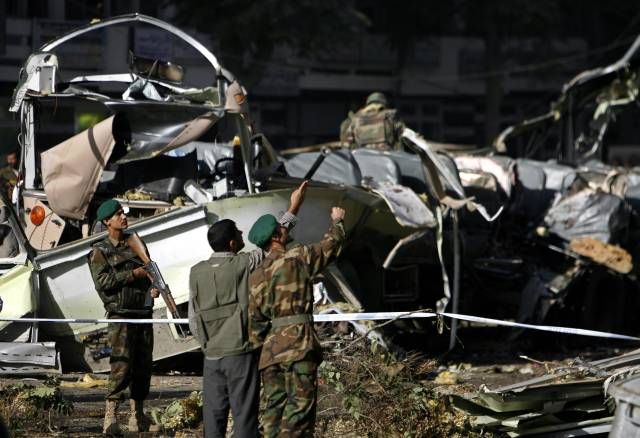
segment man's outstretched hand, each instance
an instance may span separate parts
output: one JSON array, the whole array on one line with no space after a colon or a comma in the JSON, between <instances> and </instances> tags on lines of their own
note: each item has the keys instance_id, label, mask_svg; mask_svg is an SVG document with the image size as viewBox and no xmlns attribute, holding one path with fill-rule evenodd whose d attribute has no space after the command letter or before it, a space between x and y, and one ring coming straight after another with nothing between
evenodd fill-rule
<instances>
[{"instance_id":1,"label":"man's outstretched hand","mask_svg":"<svg viewBox=\"0 0 640 438\"><path fill-rule=\"evenodd\" d=\"M305 179L300 185L297 189L292 192L290 200L290 207L288 211L293 214L296 215L304 200L306 189L308 185L309 181Z\"/></svg>"},{"instance_id":2,"label":"man's outstretched hand","mask_svg":"<svg viewBox=\"0 0 640 438\"><path fill-rule=\"evenodd\" d=\"M331 218L334 222L339 220L343 220L345 216L345 210L339 207L332 207L331 214Z\"/></svg>"}]
</instances>

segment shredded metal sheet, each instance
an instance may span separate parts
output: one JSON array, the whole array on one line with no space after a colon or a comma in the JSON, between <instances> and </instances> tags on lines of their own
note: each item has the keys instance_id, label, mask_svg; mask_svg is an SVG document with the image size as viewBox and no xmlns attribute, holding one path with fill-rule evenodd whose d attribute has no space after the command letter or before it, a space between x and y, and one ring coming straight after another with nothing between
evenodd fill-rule
<instances>
[{"instance_id":1,"label":"shredded metal sheet","mask_svg":"<svg viewBox=\"0 0 640 438\"><path fill-rule=\"evenodd\" d=\"M6 342L0 342L0 374L14 374L18 373L22 374L29 373L49 372L54 371L60 372L60 364L58 352L56 350L54 342L34 343Z\"/></svg>"},{"instance_id":2,"label":"shredded metal sheet","mask_svg":"<svg viewBox=\"0 0 640 438\"><path fill-rule=\"evenodd\" d=\"M423 201L410 189L404 186L390 183L371 181L368 184L368 188L383 198L399 223L404 226L415 228L434 228L437 224L436 219L433 214L427 207Z\"/></svg>"}]
</instances>

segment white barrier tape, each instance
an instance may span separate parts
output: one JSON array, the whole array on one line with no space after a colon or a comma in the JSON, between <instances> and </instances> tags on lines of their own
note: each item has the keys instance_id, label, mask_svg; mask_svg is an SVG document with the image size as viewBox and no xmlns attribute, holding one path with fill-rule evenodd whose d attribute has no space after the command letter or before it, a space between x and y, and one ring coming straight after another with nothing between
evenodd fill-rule
<instances>
[{"instance_id":1,"label":"white barrier tape","mask_svg":"<svg viewBox=\"0 0 640 438\"><path fill-rule=\"evenodd\" d=\"M377 320L407 319L420 318L433 318L439 316L485 324L528 329L566 334L632 341L640 341L640 337L636 337L600 331L568 327L527 324L461 314L418 311L414 312L377 312L314 314L314 322L331 322ZM32 323L38 322L49 323L84 324L123 323L154 324L188 324L188 319L184 318L176 319L78 319L68 318L64 319L48 318L16 318L0 317L0 321Z\"/></svg>"},{"instance_id":2,"label":"white barrier tape","mask_svg":"<svg viewBox=\"0 0 640 438\"><path fill-rule=\"evenodd\" d=\"M374 320L410 319L415 318L433 318L437 316L437 314L433 312L424 312L419 311L415 312L375 312L353 313L338 313L314 314L314 322L334 322L351 321Z\"/></svg>"},{"instance_id":3,"label":"white barrier tape","mask_svg":"<svg viewBox=\"0 0 640 438\"><path fill-rule=\"evenodd\" d=\"M510 327L529 329L559 333L595 337L635 341L640 341L639 337L618 334L593 330L555 326L538 325L513 322L495 319L459 314L453 314L444 312L439 314L446 317L473 322Z\"/></svg>"},{"instance_id":4,"label":"white barrier tape","mask_svg":"<svg viewBox=\"0 0 640 438\"><path fill-rule=\"evenodd\" d=\"M314 322L336 322L347 321L370 320L389 320L398 318L432 318L438 315L436 313L426 312L373 312L369 313L352 313L314 314ZM0 321L32 323L38 322L49 323L88 324L121 323L156 324L188 324L188 318L172 319L87 319L80 319L68 318L64 319L48 318L18 318L0 317Z\"/></svg>"},{"instance_id":5,"label":"white barrier tape","mask_svg":"<svg viewBox=\"0 0 640 438\"><path fill-rule=\"evenodd\" d=\"M0 317L0 321L32 323L38 323L42 322L47 323L87 324L121 323L157 324L187 324L189 320L185 318L177 319L106 319L108 318L100 319L74 318L16 318Z\"/></svg>"}]
</instances>

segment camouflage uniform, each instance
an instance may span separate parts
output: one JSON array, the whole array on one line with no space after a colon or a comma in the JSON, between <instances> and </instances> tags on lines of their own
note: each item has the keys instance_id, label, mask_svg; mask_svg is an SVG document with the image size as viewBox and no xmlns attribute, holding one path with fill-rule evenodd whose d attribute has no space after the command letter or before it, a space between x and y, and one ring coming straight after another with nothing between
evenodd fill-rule
<instances>
[{"instance_id":1,"label":"camouflage uniform","mask_svg":"<svg viewBox=\"0 0 640 438\"><path fill-rule=\"evenodd\" d=\"M322 359L321 347L313 326L313 278L324 269L339 251L345 236L342 220L334 222L319 244L297 246L285 252L271 251L260 266L250 276L251 294L249 304L252 342L263 345L259 363L263 381L264 409L262 420L265 436L313 436L316 408L317 368Z\"/></svg>"},{"instance_id":2,"label":"camouflage uniform","mask_svg":"<svg viewBox=\"0 0 640 438\"><path fill-rule=\"evenodd\" d=\"M127 318L150 318L153 310L145 301L151 284L147 278L136 279L133 274L133 269L143 265L142 261L135 255L127 243L126 239L114 245L108 237L95 244L89 256L90 269L96 289L104 304L109 319ZM153 343L153 327L149 324L108 324L108 338L111 349L110 361L111 369L107 399L120 400L124 398L124 391L129 387L131 400L144 400L149 392L151 374Z\"/></svg>"},{"instance_id":3,"label":"camouflage uniform","mask_svg":"<svg viewBox=\"0 0 640 438\"><path fill-rule=\"evenodd\" d=\"M153 327L149 324L108 324L108 340L111 347L110 363L111 369L107 399L123 400L127 386L130 391L130 398L134 400L145 400L149 392L152 364L153 342ZM121 318L121 315L109 315L109 318Z\"/></svg>"},{"instance_id":4,"label":"camouflage uniform","mask_svg":"<svg viewBox=\"0 0 640 438\"><path fill-rule=\"evenodd\" d=\"M354 114L350 113L347 119L343 121L340 127L340 139L343 143L347 143L351 149L360 148L365 148L381 150L403 150L400 136L405 126L403 122L398 119L395 109L387 109L383 104L375 102L367 105L359 110Z\"/></svg>"},{"instance_id":5,"label":"camouflage uniform","mask_svg":"<svg viewBox=\"0 0 640 438\"><path fill-rule=\"evenodd\" d=\"M10 166L6 166L0 169L0 189L4 190L7 195L8 199L11 200L14 188L17 184L18 180L18 175L17 171Z\"/></svg>"},{"instance_id":6,"label":"camouflage uniform","mask_svg":"<svg viewBox=\"0 0 640 438\"><path fill-rule=\"evenodd\" d=\"M9 222L9 218L10 212L9 207L5 205L1 197L0 200L0 257L2 258L15 257L20 251L19 245L17 239Z\"/></svg>"},{"instance_id":7,"label":"camouflage uniform","mask_svg":"<svg viewBox=\"0 0 640 438\"><path fill-rule=\"evenodd\" d=\"M10 166L7 166L0 168L0 178L2 178L6 183L7 184L11 185L12 187L16 185L18 180L18 174L16 170L12 167Z\"/></svg>"}]
</instances>

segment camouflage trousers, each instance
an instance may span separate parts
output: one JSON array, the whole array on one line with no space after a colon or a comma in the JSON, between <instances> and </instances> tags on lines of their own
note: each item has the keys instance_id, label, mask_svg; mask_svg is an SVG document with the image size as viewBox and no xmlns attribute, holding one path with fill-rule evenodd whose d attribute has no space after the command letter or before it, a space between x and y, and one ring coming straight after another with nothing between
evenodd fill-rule
<instances>
[{"instance_id":1,"label":"camouflage trousers","mask_svg":"<svg viewBox=\"0 0 640 438\"><path fill-rule=\"evenodd\" d=\"M269 438L278 436L295 437L313 437L316 412L317 384L317 376L318 362L311 360L303 360L290 363L283 363L271 365L261 371L263 386L263 401L262 424L264 436Z\"/></svg>"},{"instance_id":2,"label":"camouflage trousers","mask_svg":"<svg viewBox=\"0 0 640 438\"><path fill-rule=\"evenodd\" d=\"M124 392L129 388L131 400L144 400L149 392L152 364L153 340L153 327L149 324L108 324L108 331L109 344L111 348L110 363L111 370L109 380L107 399L120 400L124 399Z\"/></svg>"}]
</instances>

